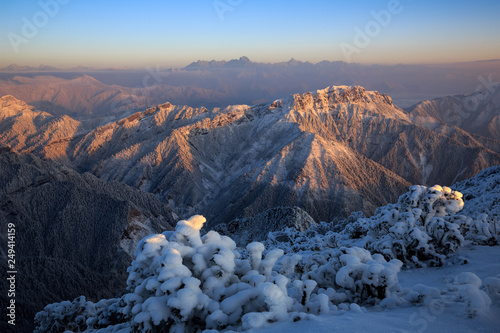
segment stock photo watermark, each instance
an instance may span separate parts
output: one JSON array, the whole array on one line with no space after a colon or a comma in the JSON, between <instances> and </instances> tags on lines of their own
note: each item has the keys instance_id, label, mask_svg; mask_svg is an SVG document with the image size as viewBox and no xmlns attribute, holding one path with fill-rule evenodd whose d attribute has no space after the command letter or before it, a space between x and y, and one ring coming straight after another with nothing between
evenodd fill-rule
<instances>
[{"instance_id":1,"label":"stock photo watermark","mask_svg":"<svg viewBox=\"0 0 500 333\"><path fill-rule=\"evenodd\" d=\"M168 76L170 74L167 72L161 71L160 66L156 65L154 69L148 66L145 68L148 73L143 78L142 82L142 86L137 86L133 88L129 96L124 96L117 100L112 103L111 108L113 112L122 111L126 111L134 108L138 106L137 104L140 100L141 96L144 98L148 98L148 89L152 89L157 87L163 82L163 78Z\"/></svg>"},{"instance_id":2,"label":"stock photo watermark","mask_svg":"<svg viewBox=\"0 0 500 333\"><path fill-rule=\"evenodd\" d=\"M373 19L366 23L363 28L356 26L354 29L355 34L352 43L343 42L339 44L339 46L347 62L351 62L353 54L360 54L362 50L366 48L371 44L372 40L379 36L383 29L389 26L394 16L400 14L404 8L399 0L390 0L387 5L386 9L384 9L377 11L371 10L370 14Z\"/></svg>"},{"instance_id":3,"label":"stock photo watermark","mask_svg":"<svg viewBox=\"0 0 500 333\"><path fill-rule=\"evenodd\" d=\"M235 10L235 8L242 4L243 0L214 0L212 4L218 16L221 21L224 21L224 16L227 12L231 12Z\"/></svg>"},{"instance_id":4,"label":"stock photo watermark","mask_svg":"<svg viewBox=\"0 0 500 333\"><path fill-rule=\"evenodd\" d=\"M499 85L500 83L493 81L493 75L490 73L487 79L480 74L477 78L479 83L476 87L475 92L477 93L483 91L485 92L482 94L476 94L470 97L465 103L465 109L471 112L476 111L480 104L484 100L491 94L495 92L495 87Z\"/></svg>"},{"instance_id":5,"label":"stock photo watermark","mask_svg":"<svg viewBox=\"0 0 500 333\"><path fill-rule=\"evenodd\" d=\"M7 292L8 304L6 304L7 312L7 321L9 325L16 326L16 280L17 276L16 255L16 228L14 223L8 223L7 226L7 279Z\"/></svg>"},{"instance_id":6,"label":"stock photo watermark","mask_svg":"<svg viewBox=\"0 0 500 333\"><path fill-rule=\"evenodd\" d=\"M70 2L72 0L42 0L38 2L40 10L34 13L30 18L23 16L21 20L23 24L20 33L10 32L7 35L12 48L16 54L20 52L20 46L27 43L38 35L39 31L49 23L51 18L54 18L59 12L61 6Z\"/></svg>"},{"instance_id":7,"label":"stock photo watermark","mask_svg":"<svg viewBox=\"0 0 500 333\"><path fill-rule=\"evenodd\" d=\"M438 317L440 315L444 312L446 307L444 302L440 300L435 299L435 300L430 301L428 305L424 307L421 307L410 315L409 320L409 324L417 330L414 332L422 333L426 331L429 326L429 323L433 323Z\"/></svg>"},{"instance_id":8,"label":"stock photo watermark","mask_svg":"<svg viewBox=\"0 0 500 333\"><path fill-rule=\"evenodd\" d=\"M495 93L496 89L500 86L500 82L493 81L493 75L490 73L487 78L481 75L477 76L478 83L475 89L474 93L468 96L463 100L463 104L458 106L453 110L448 108L448 114L451 115L448 121L451 125L460 126L462 122L469 119L474 113L478 111L481 106L488 98L490 96Z\"/></svg>"}]
</instances>

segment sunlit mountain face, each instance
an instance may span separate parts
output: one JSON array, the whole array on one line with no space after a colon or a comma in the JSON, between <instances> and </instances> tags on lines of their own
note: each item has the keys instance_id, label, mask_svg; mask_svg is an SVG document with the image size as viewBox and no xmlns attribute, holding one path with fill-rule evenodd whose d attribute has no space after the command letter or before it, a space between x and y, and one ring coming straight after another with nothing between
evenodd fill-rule
<instances>
[{"instance_id":1,"label":"sunlit mountain face","mask_svg":"<svg viewBox=\"0 0 500 333\"><path fill-rule=\"evenodd\" d=\"M199 211L209 217L211 225L243 216L252 216L275 206L300 206L316 220L330 221L335 217L345 217L358 210L371 215L376 207L395 200L411 184L453 183L471 176L483 169L499 162L499 146L497 140L476 135L435 118L424 118L413 110L405 111L395 106L390 96L359 87L333 86L318 91L294 95L265 104L251 106L237 105L221 108L196 108L165 103L94 129L67 116L54 116L39 111L12 97L3 97L2 120L2 142L23 153L33 153L44 158L59 161L80 171L88 171L106 181L119 181L154 194L182 217Z\"/></svg>"}]
</instances>

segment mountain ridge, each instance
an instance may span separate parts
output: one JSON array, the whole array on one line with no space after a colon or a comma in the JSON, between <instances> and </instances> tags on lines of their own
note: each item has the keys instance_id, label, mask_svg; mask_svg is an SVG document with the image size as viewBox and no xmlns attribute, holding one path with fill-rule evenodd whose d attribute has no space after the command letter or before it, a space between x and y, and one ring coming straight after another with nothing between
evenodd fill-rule
<instances>
[{"instance_id":1,"label":"mountain ridge","mask_svg":"<svg viewBox=\"0 0 500 333\"><path fill-rule=\"evenodd\" d=\"M387 95L369 91L361 87L332 86L318 91L294 95L268 103L251 106L235 105L224 108L212 108L181 106L164 103L102 126L42 145L38 151L30 144L18 151L32 151L42 157L60 161L82 172L91 172L105 181L116 180L155 194L162 202L168 202L177 214L184 217L201 212L213 223L227 222L236 218L255 215L276 206L298 206L304 209L316 220L330 220L336 217L346 217L353 211L362 210L368 215L377 207L397 198L411 184L451 183L471 176L488 166L500 163L499 151L491 150L500 146L496 140L487 147L478 139L453 126L445 130L426 128L414 123L405 111L395 106ZM32 136L59 137L56 128L53 133L35 130Z\"/></svg>"},{"instance_id":2,"label":"mountain ridge","mask_svg":"<svg viewBox=\"0 0 500 333\"><path fill-rule=\"evenodd\" d=\"M498 140L500 139L500 113L498 112L500 108L500 84L492 86L485 90L476 92L470 95L457 95L438 98L431 100L423 101L411 107L406 109L407 114L415 119L413 120L423 126L432 127L434 122L454 125L468 132Z\"/></svg>"}]
</instances>

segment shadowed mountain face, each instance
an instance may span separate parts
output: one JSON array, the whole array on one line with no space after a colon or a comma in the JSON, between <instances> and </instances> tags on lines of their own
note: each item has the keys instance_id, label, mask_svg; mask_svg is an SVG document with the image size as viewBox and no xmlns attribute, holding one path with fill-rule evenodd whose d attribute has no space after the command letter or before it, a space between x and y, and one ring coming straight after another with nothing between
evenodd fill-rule
<instances>
[{"instance_id":1,"label":"shadowed mountain face","mask_svg":"<svg viewBox=\"0 0 500 333\"><path fill-rule=\"evenodd\" d=\"M426 127L431 128L440 123L454 125L468 132L489 138L500 140L500 85L488 86L486 90L469 95L461 95L439 98L428 101L423 101L406 110L407 114L412 117L414 122Z\"/></svg>"},{"instance_id":2,"label":"shadowed mountain face","mask_svg":"<svg viewBox=\"0 0 500 333\"><path fill-rule=\"evenodd\" d=\"M32 152L45 158L58 160L81 171L88 171L104 180L116 180L155 194L184 218L196 213L203 213L211 224L230 221L238 217L253 216L267 209L279 206L300 206L317 221L349 216L351 212L361 210L369 215L377 207L396 200L412 184L450 184L474 175L485 167L500 164L499 141L470 135L457 127L441 125L432 127L422 126L393 104L389 96L358 87L334 86L313 93L299 94L270 103L253 106L237 105L222 109L193 108L166 103L90 131L78 131L64 139L60 139L65 125L46 127L36 124L38 113L7 97L13 104L0 110L3 142L22 152ZM45 138L44 144L36 146L29 138L38 136ZM27 128L21 135L16 127Z\"/></svg>"},{"instance_id":3,"label":"shadowed mountain face","mask_svg":"<svg viewBox=\"0 0 500 333\"><path fill-rule=\"evenodd\" d=\"M125 269L130 264L135 246L142 237L151 233L171 230L175 221L170 209L156 200L154 196L117 182L107 183L88 173L78 174L65 166L49 161L44 161L32 155L20 155L3 146L0 150L0 219L2 244L0 252L3 261L7 263L7 225L13 222L16 233L15 257L18 270L16 285L17 323L16 332L32 332L34 314L42 309L46 304L76 297L86 291L91 298L113 297L125 284L127 276ZM7 294L3 293L0 298L2 304L7 304ZM9 326L3 320L1 330L8 332Z\"/></svg>"}]
</instances>

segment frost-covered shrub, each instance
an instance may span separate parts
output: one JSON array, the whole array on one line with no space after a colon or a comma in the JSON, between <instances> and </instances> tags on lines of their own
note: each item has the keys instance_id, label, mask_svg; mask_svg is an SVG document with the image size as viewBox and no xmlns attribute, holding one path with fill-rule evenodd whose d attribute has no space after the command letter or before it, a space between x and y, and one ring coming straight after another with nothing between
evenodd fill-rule
<instances>
[{"instance_id":1,"label":"frost-covered shrub","mask_svg":"<svg viewBox=\"0 0 500 333\"><path fill-rule=\"evenodd\" d=\"M91 327L95 328L99 328L123 322L124 318L118 313L114 311L115 307L113 306L117 301L117 299L102 300L96 303L86 300L85 296L80 296L71 302L67 301L47 305L44 310L36 314L35 321L38 325L34 332L63 332L67 331L82 332Z\"/></svg>"},{"instance_id":2,"label":"frost-covered shrub","mask_svg":"<svg viewBox=\"0 0 500 333\"><path fill-rule=\"evenodd\" d=\"M470 230L471 219L455 214L462 209L464 205L461 193L453 191L449 188L437 185L429 188L422 186L412 186L409 192L401 196L397 204L391 204L378 208L375 215L369 218L361 217L349 219L349 223L343 222L344 229L340 231L325 223L321 223L304 232L291 229L270 233L265 243L269 246L282 248L287 252L296 252L308 250L321 251L343 246L350 246L354 242L373 253L381 253L387 260L398 259L407 265L416 266L430 265L439 266L443 264L446 257L457 250L464 242L463 232Z\"/></svg>"},{"instance_id":3,"label":"frost-covered shrub","mask_svg":"<svg viewBox=\"0 0 500 333\"><path fill-rule=\"evenodd\" d=\"M346 302L361 304L376 304L400 290L397 274L403 264L398 260L392 260L388 262L380 254L371 255L367 250L355 247L351 248L343 248L317 252L311 255L304 255L303 259L298 262L299 271L305 272L300 276L300 280L314 280L320 289L319 293L326 293L332 303L336 305Z\"/></svg>"},{"instance_id":4,"label":"frost-covered shrub","mask_svg":"<svg viewBox=\"0 0 500 333\"><path fill-rule=\"evenodd\" d=\"M406 301L423 305L429 305L431 301L439 297L440 297L441 293L439 289L431 287L421 284L416 284L405 296Z\"/></svg>"},{"instance_id":5,"label":"frost-covered shrub","mask_svg":"<svg viewBox=\"0 0 500 333\"><path fill-rule=\"evenodd\" d=\"M284 251L277 248L266 250L262 243L254 242L247 245L245 250L238 249L232 239L212 231L201 237L200 229L205 221L204 217L198 215L178 223L175 231L148 236L139 242L134 260L128 270L129 274L126 291L120 298L101 301L95 304L82 298L48 306L36 316L39 331L50 329L85 331L115 325L117 329L127 325L132 331L155 332L162 331L175 332L255 328L274 321L306 319L310 314L321 314L342 309L360 309L357 304L374 304L400 290L397 275L402 263L397 260L387 261L380 255L372 255L366 250L359 248L344 248L302 255L294 254L284 256Z\"/></svg>"},{"instance_id":6,"label":"frost-covered shrub","mask_svg":"<svg viewBox=\"0 0 500 333\"><path fill-rule=\"evenodd\" d=\"M466 209L464 214L459 213L464 206L462 193L437 185L428 188L424 186L412 186L409 191L401 196L397 203L378 208L373 216L369 218L354 214L348 220L338 221L337 227L332 223L320 223L303 232L290 228L270 233L265 243L267 247L278 247L284 249L285 253L305 251L323 251L334 248L354 245L364 247L372 253L381 253L387 260L398 259L408 266L441 266L449 256L455 252L467 241L483 245L497 245L500 240L500 223L498 217L500 210L500 175L488 173L488 177L497 177L488 183L488 190L499 194L495 197L488 193L481 192L486 199L484 205L479 201L481 191L476 189L474 203L470 209ZM480 206L476 214L473 205Z\"/></svg>"},{"instance_id":7,"label":"frost-covered shrub","mask_svg":"<svg viewBox=\"0 0 500 333\"><path fill-rule=\"evenodd\" d=\"M484 245L497 245L500 240L500 222L496 216L489 215L484 213L479 214L474 214L474 218L461 215L458 217L462 219L458 222L461 224L462 232L467 240L470 240L477 244Z\"/></svg>"},{"instance_id":8,"label":"frost-covered shrub","mask_svg":"<svg viewBox=\"0 0 500 333\"><path fill-rule=\"evenodd\" d=\"M500 166L495 166L484 170L474 177L454 185L453 188L463 193L466 204L461 214L467 216L468 220L465 226L467 232L463 233L465 238L473 241L478 244L485 245L497 245L500 241Z\"/></svg>"},{"instance_id":9,"label":"frost-covered shrub","mask_svg":"<svg viewBox=\"0 0 500 333\"><path fill-rule=\"evenodd\" d=\"M338 247L338 241L339 234L330 230L329 230L324 233L317 232L316 226L304 232L301 232L293 228L287 228L283 230L269 233L267 238L264 243L269 248L282 248L286 253L290 252L311 251L321 251L325 249L334 248ZM322 222L322 226L327 223Z\"/></svg>"},{"instance_id":10,"label":"frost-covered shrub","mask_svg":"<svg viewBox=\"0 0 500 333\"><path fill-rule=\"evenodd\" d=\"M455 251L462 245L464 239L459 230L459 225L452 221L453 215L463 208L463 202L461 193L454 191L449 188L437 185L429 188L422 186L412 186L408 192L399 198L398 204L386 206L388 209L381 209L378 214L371 218L358 220L356 224L363 226L366 230L365 247L371 251L383 254L387 258L397 258L408 264L421 265L426 262L432 265L442 265L446 255Z\"/></svg>"},{"instance_id":11,"label":"frost-covered shrub","mask_svg":"<svg viewBox=\"0 0 500 333\"><path fill-rule=\"evenodd\" d=\"M491 304L491 300L485 292L477 287L473 285L469 284L464 285L460 286L459 291L460 296L464 301L466 305L466 312L469 317L473 317L480 313L484 313L488 311Z\"/></svg>"},{"instance_id":12,"label":"frost-covered shrub","mask_svg":"<svg viewBox=\"0 0 500 333\"><path fill-rule=\"evenodd\" d=\"M398 204L379 209L379 213L370 219L360 219L344 231L349 234L349 228L364 228L368 236L366 246L369 250L381 253L392 258L398 258L404 262L420 265L424 262L434 265L441 265L446 256L454 252L467 240L483 245L496 245L500 239L500 224L498 217L500 206L500 187L496 182L490 181L490 190L498 195L493 195L483 190L481 198L485 198L485 203L475 201L468 204L464 207L471 207L457 214L464 206L463 195L459 191L454 191L447 187L435 186L428 188L421 186L412 186L410 191L399 198ZM478 208L478 213L473 209Z\"/></svg>"}]
</instances>

